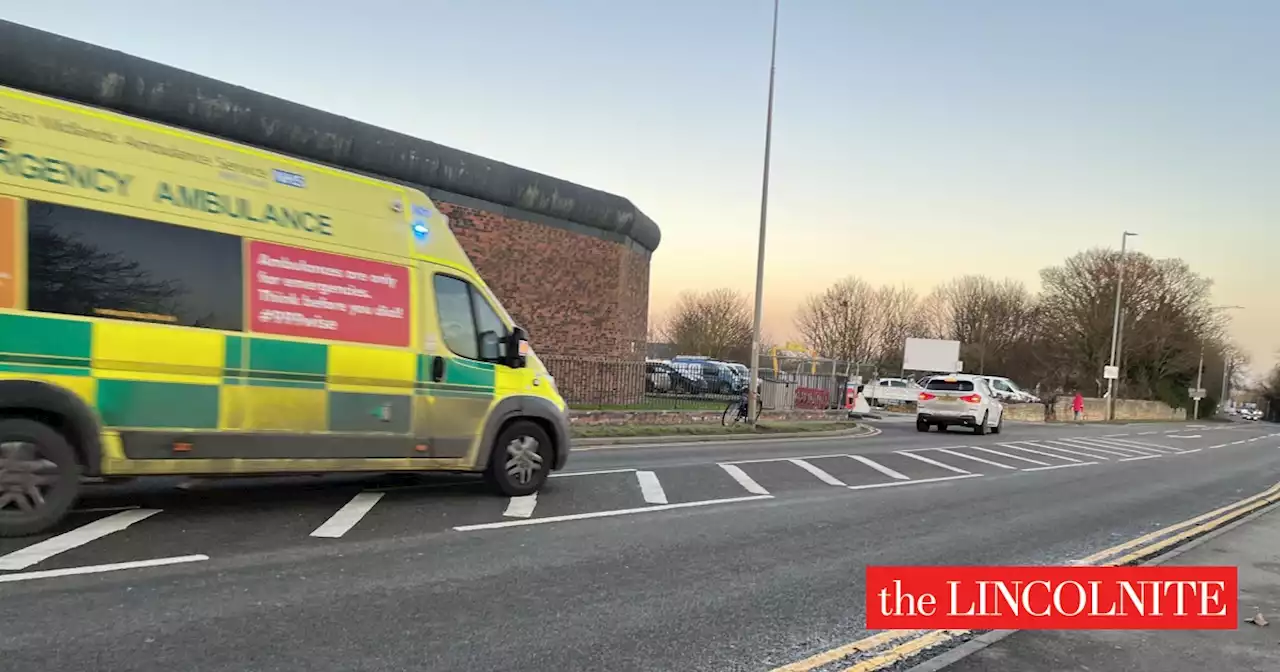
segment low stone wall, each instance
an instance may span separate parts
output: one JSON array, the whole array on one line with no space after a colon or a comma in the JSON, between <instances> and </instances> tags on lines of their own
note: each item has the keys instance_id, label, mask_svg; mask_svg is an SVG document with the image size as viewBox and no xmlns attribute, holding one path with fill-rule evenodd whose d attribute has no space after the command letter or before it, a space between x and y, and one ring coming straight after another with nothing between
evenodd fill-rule
<instances>
[{"instance_id":1,"label":"low stone wall","mask_svg":"<svg viewBox=\"0 0 1280 672\"><path fill-rule=\"evenodd\" d=\"M1187 409L1176 409L1157 401L1118 399L1115 404L1115 419L1123 421L1185 421L1187 416ZM1106 420L1107 400L1099 398L1084 398L1084 409L1081 422L1101 422ZM1074 420L1071 396L1058 396L1049 406L1049 415L1051 420L1070 422Z\"/></svg>"},{"instance_id":2,"label":"low stone wall","mask_svg":"<svg viewBox=\"0 0 1280 672\"><path fill-rule=\"evenodd\" d=\"M1152 401L1119 399L1116 403L1116 420L1153 420L1186 421L1188 413L1187 409L1177 409L1160 402Z\"/></svg>"},{"instance_id":3,"label":"low stone wall","mask_svg":"<svg viewBox=\"0 0 1280 672\"><path fill-rule=\"evenodd\" d=\"M1039 403L1022 403L1020 404L1009 404L1005 406L1004 413L1004 419L1012 421L1033 422L1045 422L1048 414L1045 404Z\"/></svg>"},{"instance_id":4,"label":"low stone wall","mask_svg":"<svg viewBox=\"0 0 1280 672\"><path fill-rule=\"evenodd\" d=\"M721 423L723 410L688 411L674 410L656 411L634 410L632 411L570 411L570 423L576 425L653 425L704 424ZM808 410L774 411L765 410L759 418L763 421L835 421L848 419L848 410Z\"/></svg>"}]
</instances>

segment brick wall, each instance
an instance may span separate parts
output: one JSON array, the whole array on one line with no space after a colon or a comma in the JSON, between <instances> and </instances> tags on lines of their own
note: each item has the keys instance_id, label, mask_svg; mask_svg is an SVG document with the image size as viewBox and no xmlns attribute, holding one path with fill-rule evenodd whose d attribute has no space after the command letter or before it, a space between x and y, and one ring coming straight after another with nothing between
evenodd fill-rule
<instances>
[{"instance_id":1,"label":"brick wall","mask_svg":"<svg viewBox=\"0 0 1280 672\"><path fill-rule=\"evenodd\" d=\"M649 254L600 238L447 202L436 196L437 207L449 218L451 229L470 258L512 317L529 331L536 352L549 355L606 357L643 360L647 331Z\"/></svg>"}]
</instances>

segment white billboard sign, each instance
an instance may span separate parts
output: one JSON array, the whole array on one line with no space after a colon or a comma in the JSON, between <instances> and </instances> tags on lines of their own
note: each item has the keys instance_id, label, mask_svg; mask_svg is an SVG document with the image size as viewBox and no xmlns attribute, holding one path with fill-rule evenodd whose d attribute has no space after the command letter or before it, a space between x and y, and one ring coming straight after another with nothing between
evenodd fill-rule
<instances>
[{"instance_id":1,"label":"white billboard sign","mask_svg":"<svg viewBox=\"0 0 1280 672\"><path fill-rule=\"evenodd\" d=\"M958 372L960 361L959 354L961 342L953 340L908 338L905 344L903 369L913 371L944 373Z\"/></svg>"}]
</instances>

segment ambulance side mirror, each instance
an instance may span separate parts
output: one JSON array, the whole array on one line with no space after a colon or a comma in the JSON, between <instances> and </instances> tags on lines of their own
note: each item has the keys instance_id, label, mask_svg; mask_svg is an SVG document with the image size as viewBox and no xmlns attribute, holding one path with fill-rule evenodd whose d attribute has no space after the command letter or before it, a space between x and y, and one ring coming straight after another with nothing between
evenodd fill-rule
<instances>
[{"instance_id":1,"label":"ambulance side mirror","mask_svg":"<svg viewBox=\"0 0 1280 672\"><path fill-rule=\"evenodd\" d=\"M504 363L511 368L524 368L527 364L527 357L530 349L529 342L529 335L522 327L516 326L512 330L508 338L507 351L507 361Z\"/></svg>"}]
</instances>

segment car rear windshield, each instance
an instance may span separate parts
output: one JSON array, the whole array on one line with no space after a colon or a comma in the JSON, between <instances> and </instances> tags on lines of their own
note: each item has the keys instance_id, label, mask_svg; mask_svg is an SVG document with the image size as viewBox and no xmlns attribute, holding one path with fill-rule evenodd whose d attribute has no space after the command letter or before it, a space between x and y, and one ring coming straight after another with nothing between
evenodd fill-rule
<instances>
[{"instance_id":1,"label":"car rear windshield","mask_svg":"<svg viewBox=\"0 0 1280 672\"><path fill-rule=\"evenodd\" d=\"M926 389L940 391L950 391L969 392L974 391L974 385L972 381L963 380L949 381L942 379L933 379L927 382Z\"/></svg>"}]
</instances>

